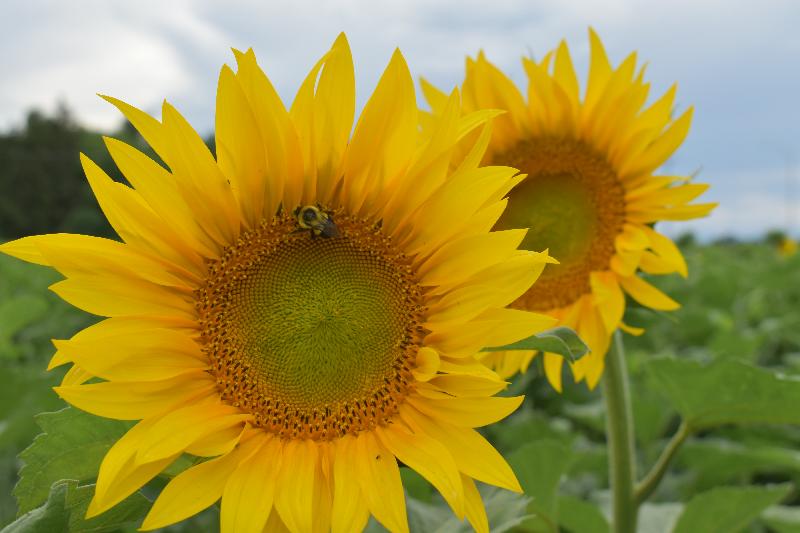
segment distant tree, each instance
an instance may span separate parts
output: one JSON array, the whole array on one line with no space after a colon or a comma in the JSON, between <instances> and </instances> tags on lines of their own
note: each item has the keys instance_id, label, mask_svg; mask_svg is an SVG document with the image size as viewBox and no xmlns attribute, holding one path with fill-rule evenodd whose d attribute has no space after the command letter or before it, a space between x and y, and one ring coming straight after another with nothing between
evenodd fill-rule
<instances>
[{"instance_id":1,"label":"distant tree","mask_svg":"<svg viewBox=\"0 0 800 533\"><path fill-rule=\"evenodd\" d=\"M117 181L128 183L114 163L104 144L103 134L80 126L66 106L62 104L51 117L36 110L29 111L24 127L0 134L0 241L32 234L66 232L108 236L114 234L102 213L85 178L78 155L84 153ZM163 165L161 160L127 121L110 135L136 148ZM214 153L214 136L203 138L210 150Z\"/></svg>"}]
</instances>

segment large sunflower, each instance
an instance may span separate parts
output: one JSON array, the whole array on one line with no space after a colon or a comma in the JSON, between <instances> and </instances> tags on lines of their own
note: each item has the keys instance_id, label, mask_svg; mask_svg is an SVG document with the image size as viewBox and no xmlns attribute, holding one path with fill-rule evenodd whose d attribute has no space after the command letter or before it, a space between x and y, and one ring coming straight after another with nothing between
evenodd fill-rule
<instances>
[{"instance_id":1,"label":"large sunflower","mask_svg":"<svg viewBox=\"0 0 800 533\"><path fill-rule=\"evenodd\" d=\"M687 273L685 260L671 240L653 229L653 223L662 220L683 220L707 215L716 204L688 204L709 187L704 184L688 183L688 176L653 175L682 143L691 123L692 109L673 119L674 87L646 108L650 84L644 82L644 67L638 70L635 52L613 70L599 38L590 29L591 63L585 95L582 99L566 42L538 62L527 58L522 60L529 79L527 103L512 81L480 54L475 60L468 59L463 90L464 112L494 108L508 112L495 121L490 146L485 156L487 163L513 166L528 176L509 194L509 205L494 229L530 228L521 248L549 250L560 264L548 266L538 283L512 304L513 308L545 312L576 329L593 351L571 367L577 382L584 379L593 388L601 377L611 334L624 323L625 293L644 306L659 310L674 310L679 304L638 276L637 269L649 274ZM497 352L484 359L506 377L528 366L535 352ZM423 89L433 112L425 126L429 126L443 115L448 97L423 80ZM544 353L544 369L551 384L560 391L563 358L556 354Z\"/></svg>"},{"instance_id":2,"label":"large sunflower","mask_svg":"<svg viewBox=\"0 0 800 533\"><path fill-rule=\"evenodd\" d=\"M519 492L519 485L507 463L473 428L497 421L516 409L522 398L492 397L506 384L474 359L481 347L508 344L553 324L551 317L503 308L527 290L549 260L548 255L517 250L526 230L490 231L504 210L506 193L520 181L512 168L478 166L490 136L487 123L494 113L478 112L462 117L458 92L449 97L437 130L420 144L413 82L401 53L395 53L351 134L355 101L352 57L343 35L307 76L288 112L250 51L236 54L238 72L224 66L219 77L216 123L216 160L182 116L165 102L161 122L124 103L110 98L160 156L167 169L119 140L105 140L114 160L133 187L115 182L84 156L84 170L101 207L123 242L80 235L60 234L28 237L4 244L0 250L24 260L54 267L67 278L51 288L67 302L106 319L57 344L51 367L73 364L56 393L74 406L103 417L140 421L105 455L88 515L99 515L148 482L184 453L210 458L175 476L162 491L141 527L148 530L180 521L221 499L222 531L332 531L348 532L362 529L370 514L392 531L408 531L398 460L428 478L459 517L466 517L478 531L488 531L487 520L474 479ZM450 166L453 149L471 131L481 132L471 154L453 171Z\"/></svg>"}]
</instances>

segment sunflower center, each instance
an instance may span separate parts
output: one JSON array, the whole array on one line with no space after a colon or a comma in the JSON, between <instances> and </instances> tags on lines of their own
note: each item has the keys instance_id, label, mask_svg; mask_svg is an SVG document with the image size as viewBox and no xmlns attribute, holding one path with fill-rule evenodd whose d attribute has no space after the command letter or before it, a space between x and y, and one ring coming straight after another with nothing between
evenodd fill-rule
<instances>
[{"instance_id":1,"label":"sunflower center","mask_svg":"<svg viewBox=\"0 0 800 533\"><path fill-rule=\"evenodd\" d=\"M311 230L299 230L295 218L283 214L246 233L211 266L207 285L197 293L204 349L211 361L223 399L255 415L255 424L284 437L330 439L388 422L414 382L410 372L421 340L421 291L414 279L407 260L376 227L356 218L338 215L334 218L339 235L332 238L313 236Z\"/></svg>"},{"instance_id":2,"label":"sunflower center","mask_svg":"<svg viewBox=\"0 0 800 533\"><path fill-rule=\"evenodd\" d=\"M514 307L535 310L551 310L569 305L590 291L590 272L609 269L609 262L614 253L614 240L621 231L624 223L624 190L614 170L606 160L580 141L564 139L528 139L520 142L508 151L494 156L492 163L516 167L529 176L511 191L507 208L494 229L530 228L520 248L532 250L550 249L550 254L560 261L560 265L548 265L537 283L514 303Z\"/></svg>"}]
</instances>

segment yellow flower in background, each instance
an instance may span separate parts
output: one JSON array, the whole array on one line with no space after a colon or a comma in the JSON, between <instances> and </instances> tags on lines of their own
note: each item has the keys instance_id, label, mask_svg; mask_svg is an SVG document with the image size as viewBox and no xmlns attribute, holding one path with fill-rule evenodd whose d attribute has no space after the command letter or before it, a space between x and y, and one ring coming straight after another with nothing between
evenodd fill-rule
<instances>
[{"instance_id":1,"label":"yellow flower in background","mask_svg":"<svg viewBox=\"0 0 800 533\"><path fill-rule=\"evenodd\" d=\"M529 81L526 99L509 79L480 53L476 60L468 59L463 90L463 111L498 109L508 112L494 121L493 136L485 158L490 164L511 166L528 176L509 194L509 205L494 229L530 228L521 248L547 249L559 263L546 268L539 281L512 304L513 308L546 312L577 331L593 351L571 366L576 379L594 387L601 377L611 334L622 324L626 293L642 305L659 310L674 310L678 304L636 274L640 270L648 274L687 273L685 260L673 242L653 229L653 223L663 220L683 220L707 215L716 204L688 204L708 188L705 184L688 183L689 177L653 174L683 142L691 123L692 109L673 118L675 87L647 107L649 84L644 81L644 68L637 70L636 54L632 54L616 68L612 68L599 38L590 30L591 62L586 92L582 98L566 42L539 61L522 59ZM484 359L506 377L527 368L534 352L495 352ZM423 124L428 130L443 115L448 97L424 81L422 86L433 113ZM544 369L551 384L561 391L562 356L544 353Z\"/></svg>"},{"instance_id":2,"label":"yellow flower in background","mask_svg":"<svg viewBox=\"0 0 800 533\"><path fill-rule=\"evenodd\" d=\"M123 142L106 138L107 148L132 187L112 181L97 165L81 157L88 180L107 218L124 242L80 235L60 234L28 237L0 246L0 251L31 262L52 266L66 277L51 289L75 306L106 319L61 342L50 366L73 364L56 393L74 406L103 417L140 421L106 453L88 515L102 513L133 493L185 453L208 458L170 480L142 524L146 531L178 522L221 500L221 529L226 532L274 530L351 532L363 529L370 514L391 531L408 531L398 460L430 480L459 517L466 517L478 531L488 531L486 515L473 479L515 491L521 488L507 463L475 429L505 417L519 406L521 398L493 397L506 384L474 358L482 347L508 344L554 325L551 317L504 308L528 289L551 259L546 254L516 250L526 234L521 228L490 232L504 210L506 193L520 181L512 168L479 166L490 136L491 111L462 115L459 93L448 96L438 128L420 145L414 84L401 53L395 53L351 134L355 104L354 71L348 43L343 35L310 72L288 112L251 52L236 52L237 72L224 66L219 77L216 120L216 160L182 116L165 102L161 122L122 102L109 97L165 162L168 170ZM450 167L452 152L473 131L478 140L457 168Z\"/></svg>"},{"instance_id":3,"label":"yellow flower in background","mask_svg":"<svg viewBox=\"0 0 800 533\"><path fill-rule=\"evenodd\" d=\"M798 250L798 243L793 239L787 235L782 237L778 244L778 250L779 254L783 257L790 257L796 254Z\"/></svg>"}]
</instances>

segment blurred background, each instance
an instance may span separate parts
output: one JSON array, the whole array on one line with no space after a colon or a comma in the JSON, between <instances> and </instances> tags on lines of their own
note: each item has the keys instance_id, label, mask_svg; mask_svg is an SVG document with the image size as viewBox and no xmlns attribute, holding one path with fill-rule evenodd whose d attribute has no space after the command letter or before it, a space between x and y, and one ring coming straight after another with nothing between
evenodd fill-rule
<instances>
[{"instance_id":1,"label":"blurred background","mask_svg":"<svg viewBox=\"0 0 800 533\"><path fill-rule=\"evenodd\" d=\"M229 47L252 48L287 104L308 70L341 31L346 31L355 57L359 108L374 87L394 48L400 46L414 74L448 89L462 82L464 57L481 49L522 87L521 55L540 57L566 37L580 76L584 81L589 52L587 26L597 29L615 65L634 49L648 65L647 75L657 96L678 82L678 110L695 105L695 120L687 141L662 171L677 174L695 174L713 187L702 199L721 203L708 219L658 226L678 241L690 264L689 280L671 276L651 280L683 304L679 311L666 315L632 307L626 321L647 329L646 336L626 339L635 398L636 434L642 466L651 464L679 423L674 407L660 390L650 361L657 356L675 356L701 363L731 360L800 376L800 256L781 246L784 234L800 237L800 2L785 0L677 0L672 2L563 0L462 0L377 2L373 0L233 2L181 1L155 2L0 0L0 242L28 234L64 231L108 235L111 231L99 211L79 167L78 152L83 151L120 180L100 138L108 134L145 149L135 132L96 93L111 94L158 116L162 99L167 97L212 144L216 79L221 64L234 62ZM528 394L528 407L486 434L510 458L534 503L499 501L489 514L544 504L551 507L532 509L543 516L562 510L551 522L566 531L605 531L567 522L586 501L602 502L607 484L602 405L597 392L567 382L564 395L555 394L534 370L514 383L511 392ZM11 521L19 510L12 494L21 461L16 457L40 431L32 415L64 407L51 390L64 371L44 373L53 338L66 338L95 320L58 300L45 288L59 278L55 273L1 256L0 271L0 526ZM667 531L692 495L723 484L800 483L800 434L796 427L778 426L767 431L726 427L691 439L677 459L677 471L669 475L643 513L643 522L656 525L647 531ZM755 531L800 531L800 499L795 495L761 515ZM212 531L217 520L208 514L170 531ZM420 510L435 499L423 485L407 479ZM514 531L553 531L529 520Z\"/></svg>"},{"instance_id":2,"label":"blurred background","mask_svg":"<svg viewBox=\"0 0 800 533\"><path fill-rule=\"evenodd\" d=\"M657 96L677 81L679 108L697 107L690 137L664 171L687 174L696 172L713 186L705 201L720 201L720 207L707 219L662 227L670 236L690 230L703 240L723 238L761 238L769 229L796 232L800 217L800 67L800 4L791 0L678 0L674 2L562 0L461 0L377 2L369 0L236 2L214 2L198 0L119 2L86 0L79 3L41 0L2 0L0 10L0 236L11 237L40 231L99 229L92 215L98 213L78 170L77 150L87 151L107 169L98 133L127 137L119 113L95 94L111 94L157 115L164 97L177 106L200 132L212 137L216 81L221 64L234 62L229 48L254 48L261 63L288 104L303 77L340 31L347 31L355 57L359 107L369 95L395 47L402 49L415 76L424 76L442 87L450 88L461 82L465 55L482 50L522 86L521 55L541 56L567 38L580 76L586 72L588 53L587 26L597 29L615 63L634 50L649 64L647 75Z\"/></svg>"}]
</instances>

